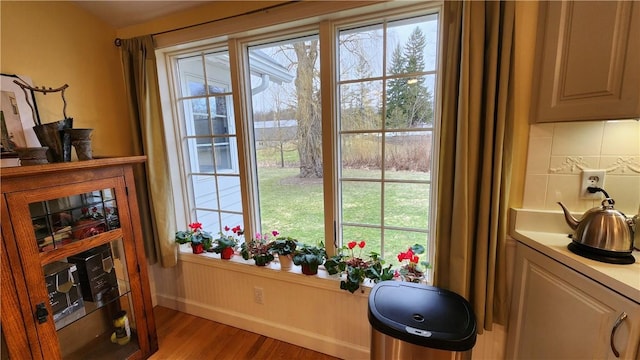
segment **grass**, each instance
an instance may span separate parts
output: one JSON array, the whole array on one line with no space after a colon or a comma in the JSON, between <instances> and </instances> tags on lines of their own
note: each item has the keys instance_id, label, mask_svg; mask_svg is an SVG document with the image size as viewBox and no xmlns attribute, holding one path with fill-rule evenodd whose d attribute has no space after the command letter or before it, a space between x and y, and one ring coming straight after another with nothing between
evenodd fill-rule
<instances>
[{"instance_id":1,"label":"grass","mask_svg":"<svg viewBox=\"0 0 640 360\"><path fill-rule=\"evenodd\" d=\"M299 171L296 167L260 167L258 175L263 227L264 231L278 230L285 236L290 236L304 243L313 244L325 240L324 231L324 208L322 179L310 180L297 178ZM385 188L384 209L386 226L428 229L428 214L425 210L429 204L429 185L421 184L405 184L387 183ZM344 222L379 226L381 217L380 182L344 182L343 193ZM404 230L386 230L384 234L385 248L384 258L388 263L397 264L396 255L416 243L427 245L427 233ZM381 229L358 226L344 226L343 231L344 242L365 240L368 244L365 250L381 253ZM394 171L394 178L425 180L425 174L420 172L402 171ZM373 173L379 174L380 170L350 170L350 176L371 178Z\"/></svg>"}]
</instances>

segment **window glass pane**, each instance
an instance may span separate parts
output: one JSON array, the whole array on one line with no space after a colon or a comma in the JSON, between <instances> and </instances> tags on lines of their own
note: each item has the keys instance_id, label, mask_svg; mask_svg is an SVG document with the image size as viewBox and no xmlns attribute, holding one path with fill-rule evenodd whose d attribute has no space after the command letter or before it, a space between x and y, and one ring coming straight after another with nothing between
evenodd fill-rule
<instances>
[{"instance_id":1,"label":"window glass pane","mask_svg":"<svg viewBox=\"0 0 640 360\"><path fill-rule=\"evenodd\" d=\"M399 183L385 183L384 188L385 193L384 210L384 226L402 227L424 229L428 228L429 192L430 188L429 184Z\"/></svg>"},{"instance_id":2,"label":"window glass pane","mask_svg":"<svg viewBox=\"0 0 640 360\"><path fill-rule=\"evenodd\" d=\"M218 199L216 181L215 177L209 176L193 175L193 183L195 202L196 207L200 208L215 209L219 209L218 203Z\"/></svg>"},{"instance_id":3,"label":"window glass pane","mask_svg":"<svg viewBox=\"0 0 640 360\"><path fill-rule=\"evenodd\" d=\"M418 180L425 181L430 181L430 173L432 150L432 131L416 131L414 132L400 132L386 133L385 144L385 178L390 179Z\"/></svg>"},{"instance_id":4,"label":"window glass pane","mask_svg":"<svg viewBox=\"0 0 640 360\"><path fill-rule=\"evenodd\" d=\"M240 181L239 177L235 176L217 176L218 184L218 188L220 203L220 210L242 212L242 207L240 189Z\"/></svg>"},{"instance_id":5,"label":"window glass pane","mask_svg":"<svg viewBox=\"0 0 640 360\"><path fill-rule=\"evenodd\" d=\"M412 231L406 231L386 229L384 232L384 237L385 251L383 255L386 265L390 264L397 269L400 265L396 256L401 252L406 252L410 246L417 244L421 244L428 250L428 233ZM427 254L418 255L421 261L429 261L429 258ZM424 270L424 266L421 265L418 267Z\"/></svg>"},{"instance_id":6,"label":"window glass pane","mask_svg":"<svg viewBox=\"0 0 640 360\"><path fill-rule=\"evenodd\" d=\"M189 159L191 164L191 169L193 172L204 173L213 173L214 166L213 151L212 143L210 138L191 138L187 140L188 146L188 150L191 155Z\"/></svg>"},{"instance_id":7,"label":"window glass pane","mask_svg":"<svg viewBox=\"0 0 640 360\"><path fill-rule=\"evenodd\" d=\"M379 133L365 133L363 134L346 134L341 136L341 176L344 178L370 178L381 179L382 146Z\"/></svg>"},{"instance_id":8,"label":"window glass pane","mask_svg":"<svg viewBox=\"0 0 640 360\"><path fill-rule=\"evenodd\" d=\"M177 62L178 68L181 78L182 87L181 88L183 97L197 96L205 94L205 87L203 61L202 56L196 56L180 59Z\"/></svg>"},{"instance_id":9,"label":"window glass pane","mask_svg":"<svg viewBox=\"0 0 640 360\"><path fill-rule=\"evenodd\" d=\"M208 94L213 94L226 93L230 92L231 76L230 78L229 59L228 52L224 51L205 55L206 65Z\"/></svg>"},{"instance_id":10,"label":"window glass pane","mask_svg":"<svg viewBox=\"0 0 640 360\"><path fill-rule=\"evenodd\" d=\"M382 76L383 52L379 50L383 49L383 32L381 24L371 26L347 30L340 32L339 39L339 75L341 80L346 80L376 77Z\"/></svg>"},{"instance_id":11,"label":"window glass pane","mask_svg":"<svg viewBox=\"0 0 640 360\"><path fill-rule=\"evenodd\" d=\"M324 240L324 202L322 181L323 177L321 117L320 110L319 49L317 36L308 36L249 48L249 70L251 74L251 101L253 112L252 120L256 158L255 162L259 192L258 204L261 229L255 229L262 232L277 230L284 236L289 236L306 243L313 244Z\"/></svg>"},{"instance_id":12,"label":"window glass pane","mask_svg":"<svg viewBox=\"0 0 640 360\"><path fill-rule=\"evenodd\" d=\"M340 119L341 129L345 131L350 130L374 130L382 128L382 81L367 81L363 82L344 84L340 86Z\"/></svg>"},{"instance_id":13,"label":"window glass pane","mask_svg":"<svg viewBox=\"0 0 640 360\"><path fill-rule=\"evenodd\" d=\"M389 74L396 74L429 71L434 71L436 68L437 50L438 28L438 16L432 15L390 22L387 29L387 70Z\"/></svg>"},{"instance_id":14,"label":"window glass pane","mask_svg":"<svg viewBox=\"0 0 640 360\"><path fill-rule=\"evenodd\" d=\"M429 75L427 76L418 76L404 77L389 79L387 83L386 123L386 127L395 129L400 128L410 128L431 126L433 123L434 110L433 105L433 91L435 80L435 75Z\"/></svg>"},{"instance_id":15,"label":"window glass pane","mask_svg":"<svg viewBox=\"0 0 640 360\"><path fill-rule=\"evenodd\" d=\"M374 251L381 254L381 232L380 228L374 228L358 226L343 225L342 232L343 243L346 244L351 241L365 241L366 245L362 251L362 255L367 255L369 252ZM354 250L356 256L360 254L360 250L357 246Z\"/></svg>"},{"instance_id":16,"label":"window glass pane","mask_svg":"<svg viewBox=\"0 0 640 360\"><path fill-rule=\"evenodd\" d=\"M342 221L348 223L357 223L373 225L377 225L381 223L381 184L377 182L349 181L343 181L341 186L342 196Z\"/></svg>"}]
</instances>

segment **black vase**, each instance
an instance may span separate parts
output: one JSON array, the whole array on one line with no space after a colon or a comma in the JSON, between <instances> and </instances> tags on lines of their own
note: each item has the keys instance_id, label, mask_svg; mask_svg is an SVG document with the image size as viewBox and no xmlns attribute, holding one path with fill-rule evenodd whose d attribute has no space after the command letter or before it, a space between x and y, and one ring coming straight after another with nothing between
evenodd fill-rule
<instances>
[{"instance_id":1,"label":"black vase","mask_svg":"<svg viewBox=\"0 0 640 360\"><path fill-rule=\"evenodd\" d=\"M73 120L72 118L66 118L66 119L55 122L33 126L33 129L39 141L43 147L48 147L47 158L50 163L59 162L67 162L71 161L71 142L69 134L66 134L64 130L67 129L72 128Z\"/></svg>"}]
</instances>

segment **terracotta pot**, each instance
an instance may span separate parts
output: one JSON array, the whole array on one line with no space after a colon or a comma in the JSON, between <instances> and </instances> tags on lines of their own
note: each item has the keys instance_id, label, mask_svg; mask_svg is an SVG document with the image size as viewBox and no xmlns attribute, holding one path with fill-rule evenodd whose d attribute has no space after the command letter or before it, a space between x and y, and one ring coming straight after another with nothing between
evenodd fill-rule
<instances>
[{"instance_id":1,"label":"terracotta pot","mask_svg":"<svg viewBox=\"0 0 640 360\"><path fill-rule=\"evenodd\" d=\"M201 243L196 243L198 244L191 243L192 251L195 254L199 254L204 252L204 245Z\"/></svg>"},{"instance_id":2,"label":"terracotta pot","mask_svg":"<svg viewBox=\"0 0 640 360\"><path fill-rule=\"evenodd\" d=\"M302 270L302 273L306 275L316 275L318 272L318 265L314 265L314 266L308 264L304 264L304 262L301 266Z\"/></svg>"},{"instance_id":3,"label":"terracotta pot","mask_svg":"<svg viewBox=\"0 0 640 360\"><path fill-rule=\"evenodd\" d=\"M221 255L221 259L228 260L233 256L234 252L233 248L231 248L230 247L222 250Z\"/></svg>"}]
</instances>

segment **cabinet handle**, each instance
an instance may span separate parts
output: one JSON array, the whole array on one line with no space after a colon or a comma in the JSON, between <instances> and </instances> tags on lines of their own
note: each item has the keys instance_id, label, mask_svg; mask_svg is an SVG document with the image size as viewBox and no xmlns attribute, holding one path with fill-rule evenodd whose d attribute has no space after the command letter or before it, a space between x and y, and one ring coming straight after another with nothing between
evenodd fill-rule
<instances>
[{"instance_id":1,"label":"cabinet handle","mask_svg":"<svg viewBox=\"0 0 640 360\"><path fill-rule=\"evenodd\" d=\"M621 324L627 317L627 314L624 312L622 312L617 319L612 329L610 336L610 345L613 352L616 357L620 357L620 355L618 351L615 346L614 341L615 333L617 329Z\"/></svg>"},{"instance_id":2,"label":"cabinet handle","mask_svg":"<svg viewBox=\"0 0 640 360\"><path fill-rule=\"evenodd\" d=\"M39 323L43 323L47 321L49 313L44 303L40 303L36 305L36 317Z\"/></svg>"}]
</instances>

